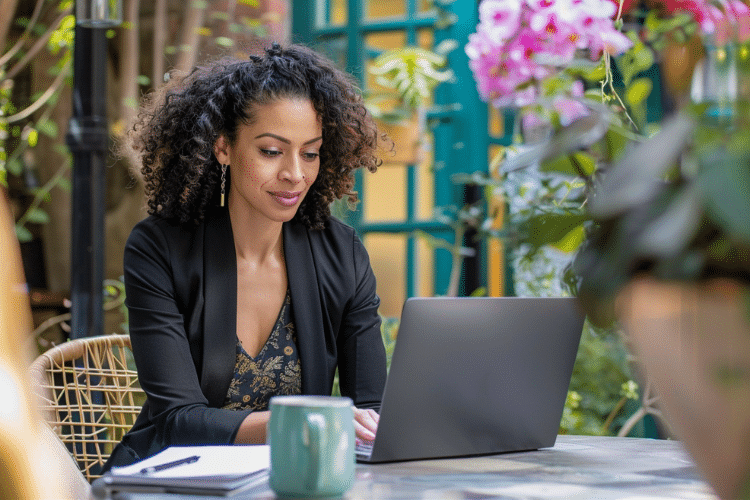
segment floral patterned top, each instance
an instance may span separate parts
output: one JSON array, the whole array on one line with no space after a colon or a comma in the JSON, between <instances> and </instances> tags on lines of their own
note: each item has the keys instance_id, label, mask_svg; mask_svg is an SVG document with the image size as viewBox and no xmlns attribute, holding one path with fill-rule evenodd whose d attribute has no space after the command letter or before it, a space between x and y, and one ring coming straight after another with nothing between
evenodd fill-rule
<instances>
[{"instance_id":1,"label":"floral patterned top","mask_svg":"<svg viewBox=\"0 0 750 500\"><path fill-rule=\"evenodd\" d=\"M236 360L233 378L229 386L223 409L260 411L267 410L271 396L301 394L301 371L294 326L292 319L290 294L288 290L286 296L273 330L266 343L257 356L253 357L246 352L238 338L236 349Z\"/></svg>"}]
</instances>

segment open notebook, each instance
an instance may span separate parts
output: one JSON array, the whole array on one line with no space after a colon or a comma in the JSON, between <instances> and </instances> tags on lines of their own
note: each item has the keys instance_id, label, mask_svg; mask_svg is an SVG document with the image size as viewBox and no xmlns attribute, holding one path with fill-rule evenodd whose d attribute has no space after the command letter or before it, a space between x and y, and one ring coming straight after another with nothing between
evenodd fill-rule
<instances>
[{"instance_id":1,"label":"open notebook","mask_svg":"<svg viewBox=\"0 0 750 500\"><path fill-rule=\"evenodd\" d=\"M270 460L269 446L265 445L222 445L220 446L176 446L170 447L155 455L130 466L116 467L93 483L93 489L114 491L194 494L211 495L227 495L259 486L267 483Z\"/></svg>"}]
</instances>

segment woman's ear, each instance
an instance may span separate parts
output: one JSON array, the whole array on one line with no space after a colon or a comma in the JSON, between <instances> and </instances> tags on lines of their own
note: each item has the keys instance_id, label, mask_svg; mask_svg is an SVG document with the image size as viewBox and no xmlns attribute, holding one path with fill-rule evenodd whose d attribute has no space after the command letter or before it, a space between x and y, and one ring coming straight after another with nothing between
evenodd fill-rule
<instances>
[{"instance_id":1,"label":"woman's ear","mask_svg":"<svg viewBox=\"0 0 750 500\"><path fill-rule=\"evenodd\" d=\"M220 135L217 139L214 144L214 153L217 159L220 164L230 164L229 155L230 157L230 146L224 135Z\"/></svg>"}]
</instances>

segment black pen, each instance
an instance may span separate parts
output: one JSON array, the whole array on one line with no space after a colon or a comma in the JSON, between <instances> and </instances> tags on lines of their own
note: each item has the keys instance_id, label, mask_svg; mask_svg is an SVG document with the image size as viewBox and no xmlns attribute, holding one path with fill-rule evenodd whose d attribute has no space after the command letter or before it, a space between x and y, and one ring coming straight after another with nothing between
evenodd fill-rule
<instances>
[{"instance_id":1,"label":"black pen","mask_svg":"<svg viewBox=\"0 0 750 500\"><path fill-rule=\"evenodd\" d=\"M199 456L196 455L162 464L146 467L140 470L140 474L148 474L172 468L180 465L194 463L199 459Z\"/></svg>"}]
</instances>

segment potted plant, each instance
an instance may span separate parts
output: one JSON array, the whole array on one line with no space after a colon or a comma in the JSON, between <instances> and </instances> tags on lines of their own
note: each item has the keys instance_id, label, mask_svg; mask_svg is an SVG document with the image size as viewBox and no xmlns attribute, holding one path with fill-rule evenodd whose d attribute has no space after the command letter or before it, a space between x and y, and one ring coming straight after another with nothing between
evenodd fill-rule
<instances>
[{"instance_id":1,"label":"potted plant","mask_svg":"<svg viewBox=\"0 0 750 500\"><path fill-rule=\"evenodd\" d=\"M616 318L622 322L645 374L661 397L660 406L672 433L682 440L711 485L722 498L750 498L750 299L750 225L747 218L750 208L750 104L741 101L733 104L731 114L715 114L715 104L690 105L667 122L656 136L627 152L618 163L604 173L588 199L587 217L593 222L573 264L574 273L579 279L578 294L591 319L603 323Z\"/></svg>"},{"instance_id":2,"label":"potted plant","mask_svg":"<svg viewBox=\"0 0 750 500\"><path fill-rule=\"evenodd\" d=\"M750 96L742 90L747 77L749 19L745 3L725 2L723 12L700 0L675 1L677 10L698 6L714 16L701 29L701 40L709 56L700 71L698 99L704 103L683 106L662 125L659 133L649 137L649 129L634 131L612 111L622 100L602 98L603 104L586 101L587 110L567 123L553 119L554 131L538 145L499 158L495 165L500 176L534 165L541 173L550 172L582 178L563 198L502 229L497 236L516 237L533 248L583 233L583 240L568 275L591 320L599 325L621 322L646 378L660 396L660 406L672 435L682 440L710 484L723 499L750 498L750 292L750 146ZM466 52L475 57L475 77L487 100L503 105L502 96L511 95L516 106L529 106L515 98L528 92L528 82L513 87L522 94L491 93L493 78L505 75L479 57L487 54L479 34ZM485 9L496 8L487 19L502 19L516 27L518 18L507 10L516 3L483 2ZM461 180L494 188L499 182L486 176L474 176ZM628 96L643 94L626 81L625 102L630 107ZM639 62L633 49L622 62ZM544 104L544 93L536 95L532 105ZM610 87L607 73L601 84L602 90ZM567 62L566 70L576 71L573 62ZM721 70L735 64L733 71Z\"/></svg>"}]
</instances>

